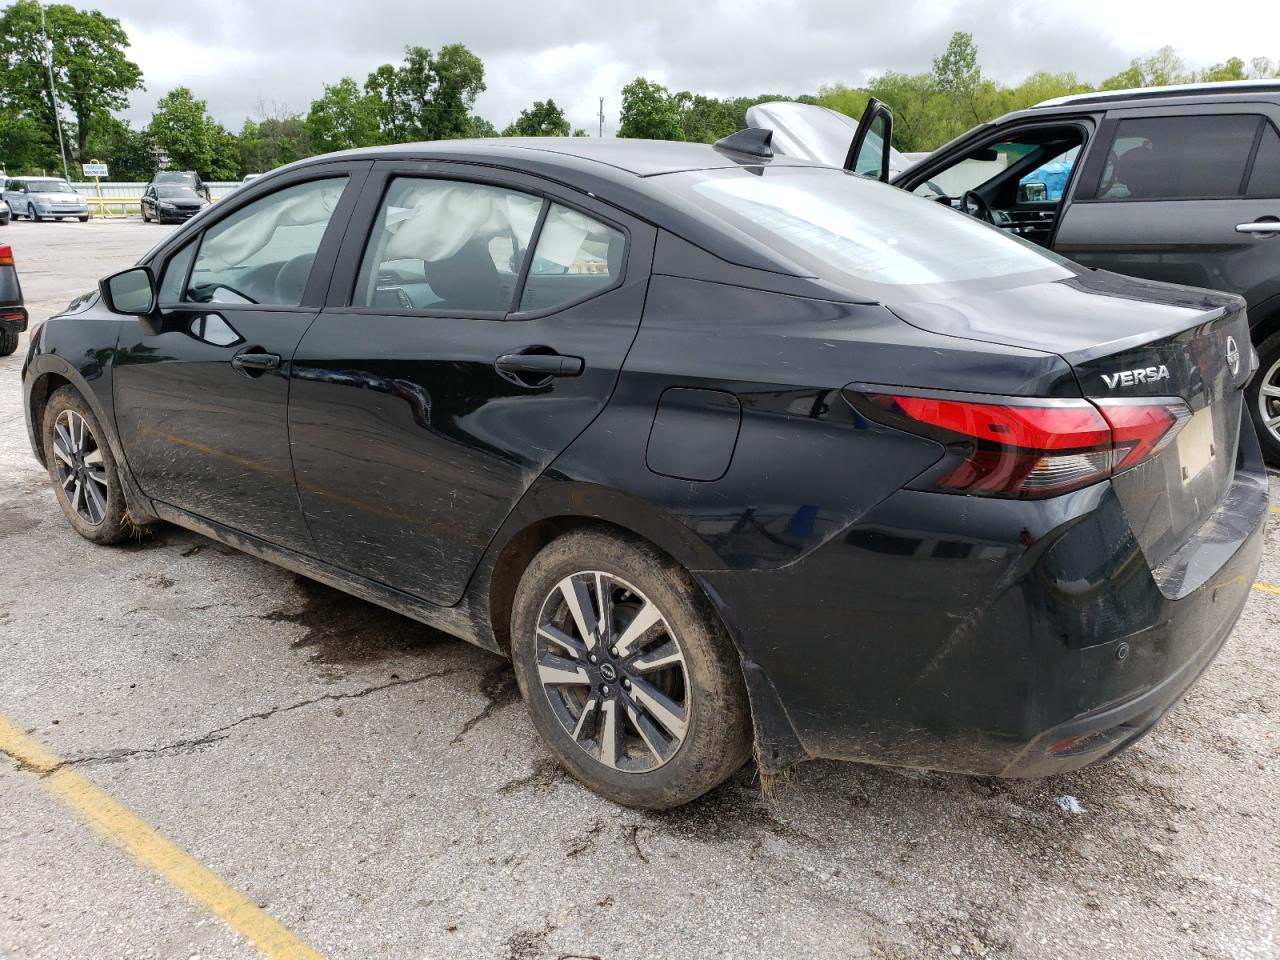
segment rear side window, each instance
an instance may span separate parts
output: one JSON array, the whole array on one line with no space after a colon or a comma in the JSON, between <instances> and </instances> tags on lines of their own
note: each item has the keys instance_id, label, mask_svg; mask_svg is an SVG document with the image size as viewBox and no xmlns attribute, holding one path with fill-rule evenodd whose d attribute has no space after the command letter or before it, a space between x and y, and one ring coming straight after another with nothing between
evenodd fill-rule
<instances>
[{"instance_id":1,"label":"rear side window","mask_svg":"<svg viewBox=\"0 0 1280 960\"><path fill-rule=\"evenodd\" d=\"M558 204L551 204L539 236L520 303L520 311L544 310L582 299L612 285L621 272L625 243L622 232Z\"/></svg>"},{"instance_id":2,"label":"rear side window","mask_svg":"<svg viewBox=\"0 0 1280 960\"><path fill-rule=\"evenodd\" d=\"M1246 191L1247 197L1266 198L1280 198L1280 135L1270 123L1264 123L1262 135Z\"/></svg>"},{"instance_id":3,"label":"rear side window","mask_svg":"<svg viewBox=\"0 0 1280 960\"><path fill-rule=\"evenodd\" d=\"M1165 200L1234 197L1240 195L1248 160L1262 119L1255 115L1152 117L1121 120L1117 126L1095 195L1098 200Z\"/></svg>"},{"instance_id":4,"label":"rear side window","mask_svg":"<svg viewBox=\"0 0 1280 960\"><path fill-rule=\"evenodd\" d=\"M504 312L510 309L523 264L542 205L541 198L494 186L449 180L396 177L389 186L363 258L352 306L356 307L454 312Z\"/></svg>"},{"instance_id":5,"label":"rear side window","mask_svg":"<svg viewBox=\"0 0 1280 960\"><path fill-rule=\"evenodd\" d=\"M202 303L296 306L300 303L316 255L347 180L342 177L308 182L275 192L250 204L209 228L203 237L183 300Z\"/></svg>"}]
</instances>

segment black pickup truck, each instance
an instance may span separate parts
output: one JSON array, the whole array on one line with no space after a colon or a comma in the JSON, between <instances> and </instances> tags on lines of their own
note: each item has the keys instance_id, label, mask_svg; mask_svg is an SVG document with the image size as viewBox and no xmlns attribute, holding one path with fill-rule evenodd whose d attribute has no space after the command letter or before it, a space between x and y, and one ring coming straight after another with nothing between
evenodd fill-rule
<instances>
[{"instance_id":1,"label":"black pickup truck","mask_svg":"<svg viewBox=\"0 0 1280 960\"><path fill-rule=\"evenodd\" d=\"M0 243L0 357L7 356L15 352L19 341L19 335L27 329L28 315L23 303L23 299L11 246Z\"/></svg>"}]
</instances>

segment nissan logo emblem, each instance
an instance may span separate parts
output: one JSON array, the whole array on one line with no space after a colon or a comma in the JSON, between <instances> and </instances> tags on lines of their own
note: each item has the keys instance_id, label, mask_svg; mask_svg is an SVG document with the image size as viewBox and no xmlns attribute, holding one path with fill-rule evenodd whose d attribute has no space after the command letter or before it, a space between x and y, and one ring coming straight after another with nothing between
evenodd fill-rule
<instances>
[{"instance_id":1,"label":"nissan logo emblem","mask_svg":"<svg viewBox=\"0 0 1280 960\"><path fill-rule=\"evenodd\" d=\"M1226 357L1228 365L1233 376L1239 373L1241 357L1237 343L1233 336L1228 336L1226 344Z\"/></svg>"}]
</instances>

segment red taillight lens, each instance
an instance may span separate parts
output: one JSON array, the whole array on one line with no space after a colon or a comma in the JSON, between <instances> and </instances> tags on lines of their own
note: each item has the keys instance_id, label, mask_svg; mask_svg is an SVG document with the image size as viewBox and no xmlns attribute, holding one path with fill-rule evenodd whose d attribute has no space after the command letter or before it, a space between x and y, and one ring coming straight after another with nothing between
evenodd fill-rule
<instances>
[{"instance_id":1,"label":"red taillight lens","mask_svg":"<svg viewBox=\"0 0 1280 960\"><path fill-rule=\"evenodd\" d=\"M11 246L7 245L0 245L0 266L14 266L15 264Z\"/></svg>"},{"instance_id":2,"label":"red taillight lens","mask_svg":"<svg viewBox=\"0 0 1280 960\"><path fill-rule=\"evenodd\" d=\"M1131 467L1162 450L1191 415L1185 403L1175 400L1105 403L1076 400L996 403L898 394L859 394L853 405L873 419L932 438L947 446L948 454L913 485L950 492L1022 498L1045 497L1084 487Z\"/></svg>"}]
</instances>

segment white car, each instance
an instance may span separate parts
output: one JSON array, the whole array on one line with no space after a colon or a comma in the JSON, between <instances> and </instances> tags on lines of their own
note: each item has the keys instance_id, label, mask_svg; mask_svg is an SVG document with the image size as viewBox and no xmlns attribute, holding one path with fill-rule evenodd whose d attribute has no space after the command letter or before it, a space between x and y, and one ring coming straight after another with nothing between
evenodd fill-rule
<instances>
[{"instance_id":1,"label":"white car","mask_svg":"<svg viewBox=\"0 0 1280 960\"><path fill-rule=\"evenodd\" d=\"M89 219L89 210L87 202L65 179L53 177L10 178L1 197L11 209L13 216L25 216L36 222L46 219L78 218L83 223Z\"/></svg>"}]
</instances>

